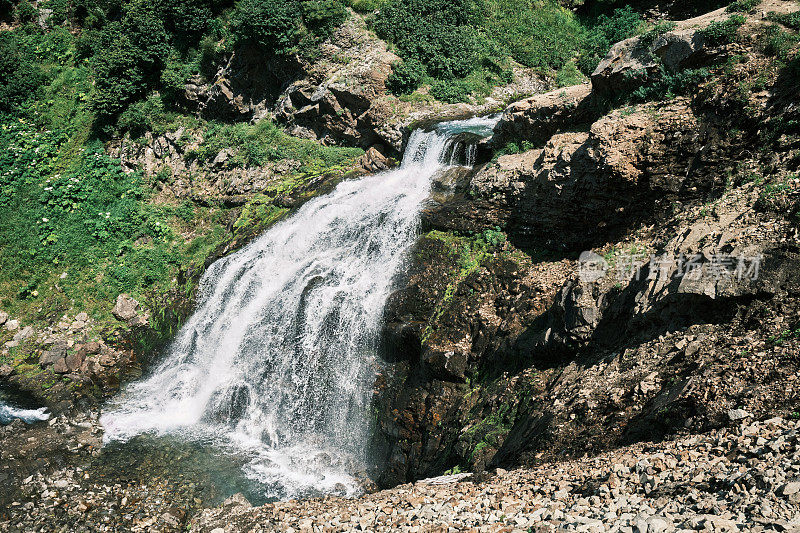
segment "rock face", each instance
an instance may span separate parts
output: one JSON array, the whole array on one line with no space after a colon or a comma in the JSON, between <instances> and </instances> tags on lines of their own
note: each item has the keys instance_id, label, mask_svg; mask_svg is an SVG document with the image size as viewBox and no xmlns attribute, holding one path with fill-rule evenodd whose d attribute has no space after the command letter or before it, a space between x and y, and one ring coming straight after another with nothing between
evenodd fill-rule
<instances>
[{"instance_id":1,"label":"rock face","mask_svg":"<svg viewBox=\"0 0 800 533\"><path fill-rule=\"evenodd\" d=\"M494 144L501 147L507 142L523 139L535 145L543 145L554 135L568 129L574 129L583 124L590 124L596 120L601 112L601 108L595 101L591 84L582 84L538 95L515 102L504 110L501 120L495 128Z\"/></svg>"},{"instance_id":2,"label":"rock face","mask_svg":"<svg viewBox=\"0 0 800 533\"><path fill-rule=\"evenodd\" d=\"M492 198L494 218L505 221L509 235L515 243L523 247L534 245L563 250L578 251L617 237L634 223L652 219L667 210L675 201L713 197L723 189L725 184L722 174L742 149L721 131L700 121L694 114L687 99L677 99L672 102L642 105L634 112L613 112L600 118L584 132L554 134L540 150L500 157L497 162L481 170L472 180L473 188L480 198ZM449 213L437 226L443 229L461 229L465 227L456 213ZM530 116L526 109L518 111L524 117ZM531 124L525 117L515 123Z\"/></svg>"},{"instance_id":3,"label":"rock face","mask_svg":"<svg viewBox=\"0 0 800 533\"><path fill-rule=\"evenodd\" d=\"M285 90L279 99L275 109L275 117L285 124L294 135L309 136L330 144L342 144L359 146L365 149L376 144L390 149L399 150L401 139L398 132L383 130L391 114L385 87L386 80L392 71L391 65L400 59L386 49L386 45L371 34L360 17L350 17L346 23L338 29L332 38L321 47L322 59L305 68L302 76Z\"/></svg>"},{"instance_id":4,"label":"rock face","mask_svg":"<svg viewBox=\"0 0 800 533\"><path fill-rule=\"evenodd\" d=\"M726 18L729 14L722 10L704 16L680 22L674 30L656 35L650 33L622 41L614 45L592 74L591 79L593 89L600 98L616 98L621 94L628 93L658 73L662 68L669 73L676 73L689 68L695 68L708 65L720 56L720 51L708 46L700 30L712 22Z\"/></svg>"},{"instance_id":5,"label":"rock face","mask_svg":"<svg viewBox=\"0 0 800 533\"><path fill-rule=\"evenodd\" d=\"M376 450L386 465L379 480L384 486L440 474L453 467L476 470L592 453L634 441L660 439L680 431L703 431L732 423L728 413L739 408L758 418L792 412L800 396L793 377L800 367L800 241L794 217L798 212L796 136L779 126L796 118L797 94L788 90L785 71L754 47L733 46L748 57L728 71L719 70L691 96L609 110L590 105L603 99L603 91L622 90L615 79L634 66L638 48L627 43L614 49L589 89L584 85L531 98L508 107L498 128L499 146L510 140L531 151L503 156L454 181L454 194L440 195L423 213L424 234L413 251L409 274L387 304L387 361L377 385L381 413ZM712 55L724 60L732 49L706 50L695 31L727 14L716 12L653 39L650 52L677 70L704 64ZM763 91L738 92L739 82L760 72L770 72ZM747 30L758 33L760 21L751 17ZM763 128L784 132L766 138Z\"/></svg>"}]
</instances>

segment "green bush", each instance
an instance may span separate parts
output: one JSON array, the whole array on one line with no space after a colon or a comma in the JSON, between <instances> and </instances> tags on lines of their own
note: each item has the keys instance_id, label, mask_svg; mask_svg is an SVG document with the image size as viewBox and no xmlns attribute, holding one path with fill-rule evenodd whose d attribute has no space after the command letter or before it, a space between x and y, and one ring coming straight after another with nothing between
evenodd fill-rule
<instances>
[{"instance_id":1,"label":"green bush","mask_svg":"<svg viewBox=\"0 0 800 533\"><path fill-rule=\"evenodd\" d=\"M795 46L798 42L798 36L785 31L778 26L772 25L767 28L764 34L764 50L765 54L775 57L785 61L789 58Z\"/></svg>"},{"instance_id":2,"label":"green bush","mask_svg":"<svg viewBox=\"0 0 800 533\"><path fill-rule=\"evenodd\" d=\"M614 9L611 16L603 14L597 17L595 21L589 24L580 55L577 66L584 74L588 75L592 73L614 44L634 36L642 32L644 28L644 23L640 15L630 6Z\"/></svg>"},{"instance_id":3,"label":"green bush","mask_svg":"<svg viewBox=\"0 0 800 533\"><path fill-rule=\"evenodd\" d=\"M240 0L236 5L230 19L231 32L238 46L254 46L271 56L285 56L308 48L316 42L329 36L332 31L346 19L347 13L343 5L337 0L269 0Z\"/></svg>"},{"instance_id":4,"label":"green bush","mask_svg":"<svg viewBox=\"0 0 800 533\"><path fill-rule=\"evenodd\" d=\"M347 5L357 12L362 14L374 12L382 8L386 4L388 0L347 0Z\"/></svg>"},{"instance_id":5,"label":"green bush","mask_svg":"<svg viewBox=\"0 0 800 533\"><path fill-rule=\"evenodd\" d=\"M0 112L10 112L24 105L37 95L45 78L41 68L36 62L35 57L28 48L22 43L18 32L2 31L0 35Z\"/></svg>"},{"instance_id":6,"label":"green bush","mask_svg":"<svg viewBox=\"0 0 800 533\"><path fill-rule=\"evenodd\" d=\"M410 94L420 86L426 75L426 70L424 65L416 59L412 58L393 65L393 71L387 80L387 88L393 93L397 95Z\"/></svg>"},{"instance_id":7,"label":"green bush","mask_svg":"<svg viewBox=\"0 0 800 533\"><path fill-rule=\"evenodd\" d=\"M742 15L736 14L723 21L714 21L707 27L699 32L710 46L719 46L730 43L736 40L738 29L746 22L746 18Z\"/></svg>"},{"instance_id":8,"label":"green bush","mask_svg":"<svg viewBox=\"0 0 800 533\"><path fill-rule=\"evenodd\" d=\"M569 61L558 71L555 79L557 87L564 87L576 85L582 83L585 78L581 72L578 69L574 61Z\"/></svg>"},{"instance_id":9,"label":"green bush","mask_svg":"<svg viewBox=\"0 0 800 533\"><path fill-rule=\"evenodd\" d=\"M800 30L800 11L796 11L791 13L782 13L770 12L767 17L770 21L779 23L797 31Z\"/></svg>"},{"instance_id":10,"label":"green bush","mask_svg":"<svg viewBox=\"0 0 800 533\"><path fill-rule=\"evenodd\" d=\"M507 49L515 60L526 66L548 70L558 69L571 59L580 48L582 43L583 29L573 13L563 8L554 1L544 0L488 0L488 16L485 26L488 35Z\"/></svg>"},{"instance_id":11,"label":"green bush","mask_svg":"<svg viewBox=\"0 0 800 533\"><path fill-rule=\"evenodd\" d=\"M761 2L761 0L736 0L729 5L726 9L727 12L735 12L748 13L755 9Z\"/></svg>"},{"instance_id":12,"label":"green bush","mask_svg":"<svg viewBox=\"0 0 800 533\"><path fill-rule=\"evenodd\" d=\"M627 100L637 102L642 102L654 100L663 100L685 95L696 89L696 87L710 76L710 71L704 68L696 69L688 69L675 73L669 72L662 66L658 75L653 79L648 81L631 93Z\"/></svg>"},{"instance_id":13,"label":"green bush","mask_svg":"<svg viewBox=\"0 0 800 533\"><path fill-rule=\"evenodd\" d=\"M18 23L25 24L33 23L37 21L39 14L38 9L31 4L28 0L22 0L14 6L14 18Z\"/></svg>"},{"instance_id":14,"label":"green bush","mask_svg":"<svg viewBox=\"0 0 800 533\"><path fill-rule=\"evenodd\" d=\"M431 87L430 94L439 100L449 103L455 103L467 101L471 93L471 86L463 80L436 80Z\"/></svg>"}]
</instances>

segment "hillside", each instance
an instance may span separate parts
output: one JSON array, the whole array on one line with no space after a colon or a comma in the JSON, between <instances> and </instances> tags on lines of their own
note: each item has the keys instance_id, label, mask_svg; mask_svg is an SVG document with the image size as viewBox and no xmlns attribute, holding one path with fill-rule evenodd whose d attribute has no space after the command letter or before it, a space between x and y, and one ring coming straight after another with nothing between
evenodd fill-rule
<instances>
[{"instance_id":1,"label":"hillside","mask_svg":"<svg viewBox=\"0 0 800 533\"><path fill-rule=\"evenodd\" d=\"M368 0L197 2L63 4L3 3L0 124L0 386L22 402L49 408L51 421L0 427L0 480L15 488L0 492L0 522L13 530L63 527L79 530L319 531L374 530L790 530L800 526L796 436L800 407L800 209L799 198L800 3L786 0L741 0L733 3ZM351 347L369 372L364 419L336 421L369 425L368 462L347 467L363 495L354 499L351 485L325 480L327 489L276 502L237 477L248 458L211 452L201 443L145 434L126 442L103 442L103 416L134 394L127 385L166 371L171 340L191 355L204 330L180 330L195 315L210 323L229 308L209 308L207 272L236 291L252 264L290 269L279 249L257 247L304 215L285 247L304 251L313 230L322 235L299 279L299 310L286 306L289 353L313 366L302 402L335 387L333 361ZM373 218L398 229L344 253L357 214L372 224L371 205L323 208L329 199L356 195L368 175L385 197L417 169L432 174L417 217L399 195L395 210ZM305 304L327 280L313 254L334 249L337 267L363 265L331 292L334 309L319 321L320 338L309 340L298 325L315 311ZM223 406L200 419L219 428L266 421L249 383L227 386ZM388 276L373 328L347 307L353 299L374 297L372 285L356 298L342 288L380 280L381 246L401 268ZM450 165L430 167L425 150L436 146ZM298 364L270 359L258 373L280 365L288 376ZM339 460L326 451L313 459L324 470ZM254 331L270 336L275 320L255 322ZM238 261L245 265L236 276L218 273ZM257 309L245 291L236 309ZM495 114L478 127L462 119ZM496 122L490 139L476 132ZM395 220L406 208L416 218ZM304 413L333 408L323 402Z\"/></svg>"}]
</instances>

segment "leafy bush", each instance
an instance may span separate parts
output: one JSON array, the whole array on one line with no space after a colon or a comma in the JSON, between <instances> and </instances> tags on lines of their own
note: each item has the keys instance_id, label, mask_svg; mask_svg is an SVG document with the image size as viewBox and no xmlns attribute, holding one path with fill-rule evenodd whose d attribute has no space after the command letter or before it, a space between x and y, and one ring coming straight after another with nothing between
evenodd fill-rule
<instances>
[{"instance_id":1,"label":"leafy bush","mask_svg":"<svg viewBox=\"0 0 800 533\"><path fill-rule=\"evenodd\" d=\"M798 36L785 31L778 26L772 25L765 30L764 37L764 50L767 55L773 56L783 60L787 60L798 41Z\"/></svg>"},{"instance_id":2,"label":"leafy bush","mask_svg":"<svg viewBox=\"0 0 800 533\"><path fill-rule=\"evenodd\" d=\"M565 87L580 84L585 79L582 73L578 69L574 61L569 61L557 72L556 79L556 85L559 87Z\"/></svg>"},{"instance_id":3,"label":"leafy bush","mask_svg":"<svg viewBox=\"0 0 800 533\"><path fill-rule=\"evenodd\" d=\"M430 94L439 100L449 103L456 103L468 100L471 93L471 87L463 80L436 80L431 87Z\"/></svg>"},{"instance_id":4,"label":"leafy bush","mask_svg":"<svg viewBox=\"0 0 800 533\"><path fill-rule=\"evenodd\" d=\"M714 21L707 27L699 32L711 46L718 46L730 43L736 40L738 29L746 22L746 18L742 15L736 14L723 21Z\"/></svg>"},{"instance_id":5,"label":"leafy bush","mask_svg":"<svg viewBox=\"0 0 800 533\"><path fill-rule=\"evenodd\" d=\"M387 88L393 93L397 95L409 94L419 87L426 75L426 70L424 65L415 58L412 58L393 65L393 71L387 80Z\"/></svg>"},{"instance_id":6,"label":"leafy bush","mask_svg":"<svg viewBox=\"0 0 800 533\"><path fill-rule=\"evenodd\" d=\"M21 0L14 8L14 18L18 23L25 24L36 22L39 15L38 9L31 4L28 0Z\"/></svg>"},{"instance_id":7,"label":"leafy bush","mask_svg":"<svg viewBox=\"0 0 800 533\"><path fill-rule=\"evenodd\" d=\"M0 34L0 112L8 112L18 108L28 102L38 93L45 78L41 68L35 61L35 57L27 47L22 42L17 32L3 31Z\"/></svg>"},{"instance_id":8,"label":"leafy bush","mask_svg":"<svg viewBox=\"0 0 800 533\"><path fill-rule=\"evenodd\" d=\"M729 5L726 9L727 12L737 12L748 13L755 9L761 2L761 0L736 0Z\"/></svg>"},{"instance_id":9,"label":"leafy bush","mask_svg":"<svg viewBox=\"0 0 800 533\"><path fill-rule=\"evenodd\" d=\"M704 68L696 69L688 69L674 73L668 71L662 66L660 72L657 77L647 82L632 92L628 100L641 102L667 99L688 94L693 90L702 82L710 76L710 71Z\"/></svg>"},{"instance_id":10,"label":"leafy bush","mask_svg":"<svg viewBox=\"0 0 800 533\"><path fill-rule=\"evenodd\" d=\"M770 12L767 17L770 21L776 22L800 32L800 11L796 11L791 13L782 13Z\"/></svg>"},{"instance_id":11,"label":"leafy bush","mask_svg":"<svg viewBox=\"0 0 800 533\"><path fill-rule=\"evenodd\" d=\"M270 0L239 0L230 18L231 32L238 46L256 46L269 55L289 55L326 37L346 19L347 13L343 5L337 0Z\"/></svg>"},{"instance_id":12,"label":"leafy bush","mask_svg":"<svg viewBox=\"0 0 800 533\"><path fill-rule=\"evenodd\" d=\"M324 168L342 165L353 160L363 154L362 149L330 146L323 146L316 142L290 136L268 119L264 119L254 125L240 123L236 124L226 124L215 122L210 122L203 136L203 143L190 155L202 162L212 161L222 149L234 150L234 154L228 164L242 167L263 165L271 161L278 161L291 158L302 163L301 172L310 172Z\"/></svg>"},{"instance_id":13,"label":"leafy bush","mask_svg":"<svg viewBox=\"0 0 800 533\"><path fill-rule=\"evenodd\" d=\"M581 46L583 30L573 13L563 8L554 1L544 0L488 0L488 12L485 27L488 35L508 50L514 58L525 66L550 70L559 68L572 58Z\"/></svg>"},{"instance_id":14,"label":"leafy bush","mask_svg":"<svg viewBox=\"0 0 800 533\"><path fill-rule=\"evenodd\" d=\"M383 7L387 2L389 0L347 0L347 5L355 11L359 13L368 13L376 11Z\"/></svg>"},{"instance_id":15,"label":"leafy bush","mask_svg":"<svg viewBox=\"0 0 800 533\"><path fill-rule=\"evenodd\" d=\"M644 24L640 15L633 10L631 6L614 9L611 16L601 14L593 23L589 25L577 66L585 74L591 74L615 43L632 37L642 32Z\"/></svg>"}]
</instances>

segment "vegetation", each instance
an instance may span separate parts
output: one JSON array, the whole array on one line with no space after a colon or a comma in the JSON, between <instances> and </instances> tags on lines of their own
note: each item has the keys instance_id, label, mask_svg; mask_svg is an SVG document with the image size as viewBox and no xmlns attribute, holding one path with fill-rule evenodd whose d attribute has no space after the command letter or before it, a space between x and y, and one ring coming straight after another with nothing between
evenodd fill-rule
<instances>
[{"instance_id":1,"label":"vegetation","mask_svg":"<svg viewBox=\"0 0 800 533\"><path fill-rule=\"evenodd\" d=\"M707 27L699 32L711 46L718 46L730 43L736 40L738 30L746 21L745 17L739 14L731 15L728 19L721 21L714 21Z\"/></svg>"},{"instance_id":2,"label":"vegetation","mask_svg":"<svg viewBox=\"0 0 800 533\"><path fill-rule=\"evenodd\" d=\"M374 26L378 35L392 43L403 60L396 68L389 82L390 89L397 94L408 94L424 84L430 84L433 97L449 102L467 101L470 97L488 95L494 85L511 81L513 77L511 69L514 63L554 75L559 85L579 83L585 74L590 74L615 42L633 36L645 29L641 16L628 6L583 22L554 0L459 0L455 2L440 0L388 0L375 19Z\"/></svg>"},{"instance_id":3,"label":"vegetation","mask_svg":"<svg viewBox=\"0 0 800 533\"><path fill-rule=\"evenodd\" d=\"M38 24L22 23L0 34L0 307L26 324L50 323L66 312L88 311L104 328L116 324L110 312L117 294L129 292L153 309L152 324L166 336L176 323L168 308L167 295L190 296L195 278L186 274L201 272L208 257L226 241L268 226L289 210L271 204L274 196L297 193L322 176L341 175L363 151L351 148L325 147L318 143L291 137L267 119L255 124L207 123L184 112L177 97L187 76L202 69L204 58L228 46L261 46L265 43L245 41L242 27L227 23L250 4L230 5L215 0L102 3L90 1L71 3L49 0L51 30L42 30ZM285 158L299 162L296 168L240 210L187 201L158 201L151 176L125 170L119 160L108 156L103 145L106 136L129 133L134 139L149 132L159 135L181 128L187 132L178 142L194 136L203 140L191 155L201 161L210 161L224 148L230 153L228 167L258 166ZM297 49L329 32L341 17L342 6L333 2L302 2L300 38L291 44ZM155 179L170 182L168 167ZM82 31L73 33L60 24L80 26ZM274 50L276 57L288 49Z\"/></svg>"}]
</instances>

